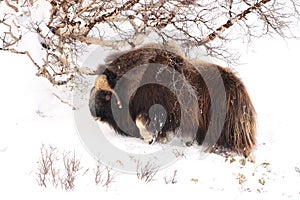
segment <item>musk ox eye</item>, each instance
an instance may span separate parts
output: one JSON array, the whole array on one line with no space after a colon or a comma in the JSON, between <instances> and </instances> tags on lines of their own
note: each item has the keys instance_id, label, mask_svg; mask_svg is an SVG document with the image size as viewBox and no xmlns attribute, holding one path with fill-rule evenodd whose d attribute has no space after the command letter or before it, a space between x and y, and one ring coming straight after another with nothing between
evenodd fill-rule
<instances>
[{"instance_id":1,"label":"musk ox eye","mask_svg":"<svg viewBox=\"0 0 300 200\"><path fill-rule=\"evenodd\" d=\"M104 102L112 100L111 99L111 97L112 93L107 91L101 91L101 93L100 97Z\"/></svg>"},{"instance_id":2,"label":"musk ox eye","mask_svg":"<svg viewBox=\"0 0 300 200\"><path fill-rule=\"evenodd\" d=\"M106 101L110 101L111 97L111 95L107 95L109 94L105 95L105 99Z\"/></svg>"}]
</instances>

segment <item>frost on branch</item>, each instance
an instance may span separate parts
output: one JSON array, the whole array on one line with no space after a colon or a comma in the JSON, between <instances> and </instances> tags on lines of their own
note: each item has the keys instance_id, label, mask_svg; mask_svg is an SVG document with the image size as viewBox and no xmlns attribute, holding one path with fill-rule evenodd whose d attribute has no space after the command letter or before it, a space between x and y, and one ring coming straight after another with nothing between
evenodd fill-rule
<instances>
[{"instance_id":1,"label":"frost on branch","mask_svg":"<svg viewBox=\"0 0 300 200\"><path fill-rule=\"evenodd\" d=\"M85 53L88 46L92 44L112 49L129 48L141 45L149 37L154 37L159 43L170 42L176 42L185 48L196 47L203 47L207 55L218 59L222 59L229 63L236 62L235 52L229 50L228 45L231 41L241 38L245 41L251 42L255 38L263 36L276 34L284 38L296 37L294 30L296 23L300 18L300 3L295 0L244 0L240 1L232 0L209 1L185 0L126 0L122 1L114 0L45 0L33 1L29 0L9 1L0 1L0 50L26 55L37 68L37 75L47 78L54 85L64 85L75 82L83 75L93 75L94 71L78 64L78 57ZM23 38L29 33L39 38L42 57L35 57L29 49L20 48Z\"/></svg>"}]
</instances>

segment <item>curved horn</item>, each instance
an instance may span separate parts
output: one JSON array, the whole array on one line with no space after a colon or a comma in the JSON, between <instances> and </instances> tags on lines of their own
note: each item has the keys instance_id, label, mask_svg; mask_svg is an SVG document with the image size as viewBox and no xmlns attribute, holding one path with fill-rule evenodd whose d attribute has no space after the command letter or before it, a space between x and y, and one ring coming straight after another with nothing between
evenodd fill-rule
<instances>
[{"instance_id":1,"label":"curved horn","mask_svg":"<svg viewBox=\"0 0 300 200\"><path fill-rule=\"evenodd\" d=\"M120 99L118 94L116 93L114 89L111 88L108 82L107 77L107 76L103 74L98 76L95 82L95 87L96 91L98 91L103 90L112 92L113 96L114 94L117 100L118 107L121 109L123 107Z\"/></svg>"}]
</instances>

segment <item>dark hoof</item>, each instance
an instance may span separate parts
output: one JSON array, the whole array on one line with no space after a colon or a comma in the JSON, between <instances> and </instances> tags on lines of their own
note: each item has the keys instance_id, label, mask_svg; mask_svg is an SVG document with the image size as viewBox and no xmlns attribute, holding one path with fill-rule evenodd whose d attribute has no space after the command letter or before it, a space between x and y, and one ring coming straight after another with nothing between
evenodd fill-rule
<instances>
[{"instance_id":1,"label":"dark hoof","mask_svg":"<svg viewBox=\"0 0 300 200\"><path fill-rule=\"evenodd\" d=\"M194 142L195 141L189 141L184 144L188 147L193 146Z\"/></svg>"},{"instance_id":2,"label":"dark hoof","mask_svg":"<svg viewBox=\"0 0 300 200\"><path fill-rule=\"evenodd\" d=\"M155 137L150 141L148 142L150 145L155 143Z\"/></svg>"}]
</instances>

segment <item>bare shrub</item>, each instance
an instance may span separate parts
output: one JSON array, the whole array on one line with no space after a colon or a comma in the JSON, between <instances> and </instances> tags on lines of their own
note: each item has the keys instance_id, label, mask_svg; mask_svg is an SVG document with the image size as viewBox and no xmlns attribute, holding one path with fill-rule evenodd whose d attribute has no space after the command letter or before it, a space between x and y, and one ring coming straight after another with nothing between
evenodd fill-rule
<instances>
[{"instance_id":1,"label":"bare shrub","mask_svg":"<svg viewBox=\"0 0 300 200\"><path fill-rule=\"evenodd\" d=\"M45 147L44 143L40 149L40 158L38 162L37 173L36 172L38 185L44 187L52 186L55 188L59 187L67 191L73 190L75 187L75 183L78 178L83 168L80 159L77 158L75 152L65 151L59 157L59 152L57 148L50 145ZM108 189L111 183L113 183L118 174L114 171L112 167L107 166L103 165L99 160L94 169L94 181L96 185L99 185ZM85 171L82 172L82 176L84 176L89 172L89 168L85 168Z\"/></svg>"},{"instance_id":2,"label":"bare shrub","mask_svg":"<svg viewBox=\"0 0 300 200\"><path fill-rule=\"evenodd\" d=\"M150 161L148 161L145 165L139 161L137 163L137 175L138 179L145 181L146 183L150 183L148 182L153 181L154 176L156 175L159 170L159 166L157 166Z\"/></svg>"},{"instance_id":3,"label":"bare shrub","mask_svg":"<svg viewBox=\"0 0 300 200\"><path fill-rule=\"evenodd\" d=\"M38 162L37 180L39 185L42 186L47 187L47 185L49 181L49 179L52 179L52 181L53 185L56 185L58 180L59 171L54 168L54 161L55 163L58 159L57 154L57 148L54 147L50 145L49 147L45 147L44 143L40 149L41 158L40 159Z\"/></svg>"},{"instance_id":4,"label":"bare shrub","mask_svg":"<svg viewBox=\"0 0 300 200\"><path fill-rule=\"evenodd\" d=\"M63 153L63 157L64 171L65 169L63 177L61 177L61 186L66 190L70 190L74 189L75 185L74 183L79 171L81 168L80 164L80 160L77 159L75 155L75 153L73 153L73 156L70 156L70 152L66 153Z\"/></svg>"},{"instance_id":5,"label":"bare shrub","mask_svg":"<svg viewBox=\"0 0 300 200\"><path fill-rule=\"evenodd\" d=\"M111 183L114 182L115 179L117 175L117 173L115 173L111 167L105 166L99 161L98 161L95 169L94 170L95 177L94 180L96 185L100 185L104 187L108 188Z\"/></svg>"},{"instance_id":6,"label":"bare shrub","mask_svg":"<svg viewBox=\"0 0 300 200\"><path fill-rule=\"evenodd\" d=\"M177 182L177 170L174 170L173 174L170 176L169 177L165 176L164 175L164 180L166 184L171 184L169 183L174 184L178 183Z\"/></svg>"},{"instance_id":7,"label":"bare shrub","mask_svg":"<svg viewBox=\"0 0 300 200\"><path fill-rule=\"evenodd\" d=\"M75 185L75 180L81 167L80 164L80 160L76 158L75 153L70 157L70 152L62 154L62 164L59 162L60 158L58 155L58 149L50 145L47 147L43 144L40 150L40 158L38 162L37 175L37 181L40 186L47 187L51 184L55 189L59 186L66 190L70 190L74 189ZM64 170L61 170L62 165Z\"/></svg>"}]
</instances>

